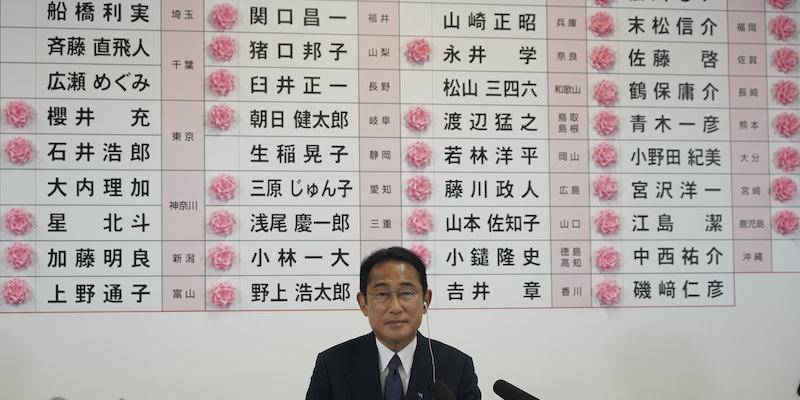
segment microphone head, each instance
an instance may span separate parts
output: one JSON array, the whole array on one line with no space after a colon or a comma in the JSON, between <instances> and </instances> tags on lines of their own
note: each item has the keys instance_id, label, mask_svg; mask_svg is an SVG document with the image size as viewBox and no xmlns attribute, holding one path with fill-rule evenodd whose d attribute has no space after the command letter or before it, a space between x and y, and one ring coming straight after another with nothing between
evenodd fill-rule
<instances>
[{"instance_id":1,"label":"microphone head","mask_svg":"<svg viewBox=\"0 0 800 400\"><path fill-rule=\"evenodd\" d=\"M435 399L440 400L456 400L455 396L452 393L446 385L441 381L436 381L431 384L431 391L433 394Z\"/></svg>"},{"instance_id":2,"label":"microphone head","mask_svg":"<svg viewBox=\"0 0 800 400\"><path fill-rule=\"evenodd\" d=\"M538 400L537 398L525 392L513 385L501 379L496 381L493 387L494 392L504 400Z\"/></svg>"}]
</instances>

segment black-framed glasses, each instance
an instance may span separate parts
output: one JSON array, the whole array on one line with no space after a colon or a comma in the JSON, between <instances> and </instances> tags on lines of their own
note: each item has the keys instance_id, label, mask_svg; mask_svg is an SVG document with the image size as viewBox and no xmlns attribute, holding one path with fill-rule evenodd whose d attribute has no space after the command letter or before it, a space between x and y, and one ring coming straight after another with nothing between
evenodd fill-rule
<instances>
[{"instance_id":1,"label":"black-framed glasses","mask_svg":"<svg viewBox=\"0 0 800 400\"><path fill-rule=\"evenodd\" d=\"M383 291L383 290L370 293L370 295L375 303L380 303L378 304L386 303L391 300L394 293L400 301L404 303L409 303L415 300L415 296L421 292L418 290L404 289L393 291Z\"/></svg>"}]
</instances>

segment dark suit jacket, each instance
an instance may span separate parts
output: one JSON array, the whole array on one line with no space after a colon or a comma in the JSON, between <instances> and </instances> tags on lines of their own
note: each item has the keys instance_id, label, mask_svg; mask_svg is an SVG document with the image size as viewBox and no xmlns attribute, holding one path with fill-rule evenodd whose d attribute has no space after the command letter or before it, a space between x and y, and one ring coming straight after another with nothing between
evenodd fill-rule
<instances>
[{"instance_id":1,"label":"dark suit jacket","mask_svg":"<svg viewBox=\"0 0 800 400\"><path fill-rule=\"evenodd\" d=\"M337 345L319 354L316 363L305 400L376 400L383 399L381 388L378 351L373 332ZM434 340L431 341L436 365L436 379L445 383L457 400L480 400L481 396L471 357L450 346ZM422 393L422 400L434 400L429 387L433 380L432 365L427 339L418 332L416 348L406 398L417 399L417 393Z\"/></svg>"}]
</instances>

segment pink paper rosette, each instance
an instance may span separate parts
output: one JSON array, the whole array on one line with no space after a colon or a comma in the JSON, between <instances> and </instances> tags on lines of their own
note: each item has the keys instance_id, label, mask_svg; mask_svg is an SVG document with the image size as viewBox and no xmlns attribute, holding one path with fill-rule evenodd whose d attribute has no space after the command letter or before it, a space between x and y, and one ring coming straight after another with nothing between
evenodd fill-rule
<instances>
[{"instance_id":1,"label":"pink paper rosette","mask_svg":"<svg viewBox=\"0 0 800 400\"><path fill-rule=\"evenodd\" d=\"M228 281L221 281L213 284L209 290L209 298L212 304L220 308L228 308L236 301L236 288Z\"/></svg>"},{"instance_id":2,"label":"pink paper rosette","mask_svg":"<svg viewBox=\"0 0 800 400\"><path fill-rule=\"evenodd\" d=\"M783 105L789 105L795 102L800 92L797 85L794 81L790 80L780 80L773 84L772 92L773 97L777 102Z\"/></svg>"},{"instance_id":3,"label":"pink paper rosette","mask_svg":"<svg viewBox=\"0 0 800 400\"><path fill-rule=\"evenodd\" d=\"M771 5L773 9L778 9L782 10L791 4L792 0L767 0L767 3Z\"/></svg>"},{"instance_id":4,"label":"pink paper rosette","mask_svg":"<svg viewBox=\"0 0 800 400\"><path fill-rule=\"evenodd\" d=\"M29 266L33 263L34 251L29 244L21 242L14 242L5 249L5 259L13 269L23 269Z\"/></svg>"},{"instance_id":5,"label":"pink paper rosette","mask_svg":"<svg viewBox=\"0 0 800 400\"><path fill-rule=\"evenodd\" d=\"M233 214L229 211L225 209L220 209L213 211L208 224L212 233L222 236L227 236L233 233L235 226L237 222Z\"/></svg>"},{"instance_id":6,"label":"pink paper rosette","mask_svg":"<svg viewBox=\"0 0 800 400\"><path fill-rule=\"evenodd\" d=\"M619 185L617 179L610 175L604 174L596 177L593 182L594 194L598 196L602 200L609 200L613 199L617 196L619 189Z\"/></svg>"},{"instance_id":7,"label":"pink paper rosette","mask_svg":"<svg viewBox=\"0 0 800 400\"><path fill-rule=\"evenodd\" d=\"M794 71L798 63L798 53L794 50L787 47L783 47L773 52L772 61L776 69L780 72L788 73Z\"/></svg>"},{"instance_id":8,"label":"pink paper rosette","mask_svg":"<svg viewBox=\"0 0 800 400\"><path fill-rule=\"evenodd\" d=\"M208 87L211 91L220 96L228 96L235 88L235 77L228 69L217 69L210 74L208 80Z\"/></svg>"},{"instance_id":9,"label":"pink paper rosette","mask_svg":"<svg viewBox=\"0 0 800 400\"><path fill-rule=\"evenodd\" d=\"M404 116L407 126L413 130L417 132L421 132L426 130L430 125L432 121L430 112L424 107L420 106L412 106L409 110Z\"/></svg>"},{"instance_id":10,"label":"pink paper rosette","mask_svg":"<svg viewBox=\"0 0 800 400\"><path fill-rule=\"evenodd\" d=\"M603 281L599 282L596 293L596 297L600 300L601 305L612 305L616 303L620 300L622 291L620 286L617 284L616 280L610 279L604 279Z\"/></svg>"},{"instance_id":11,"label":"pink paper rosette","mask_svg":"<svg viewBox=\"0 0 800 400\"><path fill-rule=\"evenodd\" d=\"M775 214L774 221L775 228L777 232L783 235L788 235L794 233L798 228L800 222L798 216L795 212L791 210L786 209L782 210Z\"/></svg>"},{"instance_id":12,"label":"pink paper rosette","mask_svg":"<svg viewBox=\"0 0 800 400\"><path fill-rule=\"evenodd\" d=\"M423 38L415 38L408 42L407 47L405 53L409 62L411 62L419 64L423 64L427 61L429 61L432 53L432 49L430 44Z\"/></svg>"},{"instance_id":13,"label":"pink paper rosette","mask_svg":"<svg viewBox=\"0 0 800 400\"><path fill-rule=\"evenodd\" d=\"M790 138L796 135L800 129L800 119L797 114L788 112L783 112L776 117L776 124L775 126L778 133L781 137Z\"/></svg>"},{"instance_id":14,"label":"pink paper rosette","mask_svg":"<svg viewBox=\"0 0 800 400\"><path fill-rule=\"evenodd\" d=\"M616 162L618 157L618 153L616 147L612 144L608 142L600 142L595 145L592 150L592 157L596 165L596 166L604 168L614 165Z\"/></svg>"},{"instance_id":15,"label":"pink paper rosette","mask_svg":"<svg viewBox=\"0 0 800 400\"><path fill-rule=\"evenodd\" d=\"M790 177L786 176L781 176L773 180L771 187L771 191L775 200L779 201L784 202L792 200L795 196L797 192L798 187L796 183Z\"/></svg>"},{"instance_id":16,"label":"pink paper rosette","mask_svg":"<svg viewBox=\"0 0 800 400\"><path fill-rule=\"evenodd\" d=\"M620 216L614 211L610 209L602 209L594 219L595 224L597 232L598 232L605 236L614 234L619 230L620 226Z\"/></svg>"},{"instance_id":17,"label":"pink paper rosette","mask_svg":"<svg viewBox=\"0 0 800 400\"><path fill-rule=\"evenodd\" d=\"M8 124L16 128L21 128L26 126L33 118L33 112L32 107L23 100L10 100L7 104L4 110L5 120Z\"/></svg>"},{"instance_id":18,"label":"pink paper rosette","mask_svg":"<svg viewBox=\"0 0 800 400\"><path fill-rule=\"evenodd\" d=\"M605 272L616 269L618 268L620 263L621 259L620 253L612 246L602 246L596 251L595 258L595 262L598 268L601 272Z\"/></svg>"},{"instance_id":19,"label":"pink paper rosette","mask_svg":"<svg viewBox=\"0 0 800 400\"><path fill-rule=\"evenodd\" d=\"M210 17L212 23L217 29L224 30L229 30L233 28L238 21L238 10L232 5L228 3L224 3L222 4L216 4L212 9Z\"/></svg>"},{"instance_id":20,"label":"pink paper rosette","mask_svg":"<svg viewBox=\"0 0 800 400\"><path fill-rule=\"evenodd\" d=\"M213 37L209 46L211 53L216 60L221 61L231 61L235 54L237 47L236 40L229 35L224 34Z\"/></svg>"},{"instance_id":21,"label":"pink paper rosette","mask_svg":"<svg viewBox=\"0 0 800 400\"><path fill-rule=\"evenodd\" d=\"M209 262L211 266L220 271L224 271L230 269L235 262L237 257L233 246L223 243L219 243L209 249L208 254Z\"/></svg>"},{"instance_id":22,"label":"pink paper rosette","mask_svg":"<svg viewBox=\"0 0 800 400\"><path fill-rule=\"evenodd\" d=\"M214 177L209 188L209 189L216 199L225 201L233 199L235 197L238 186L236 178L228 174L223 173Z\"/></svg>"},{"instance_id":23,"label":"pink paper rosette","mask_svg":"<svg viewBox=\"0 0 800 400\"><path fill-rule=\"evenodd\" d=\"M593 98L597 101L599 106L609 106L615 103L618 98L618 90L617 86L614 82L609 80L604 79L595 83L593 89Z\"/></svg>"},{"instance_id":24,"label":"pink paper rosette","mask_svg":"<svg viewBox=\"0 0 800 400\"><path fill-rule=\"evenodd\" d=\"M594 14L590 16L589 24L589 28L595 36L601 37L605 37L612 33L614 29L614 24L612 16L607 12L603 11L599 11Z\"/></svg>"},{"instance_id":25,"label":"pink paper rosette","mask_svg":"<svg viewBox=\"0 0 800 400\"><path fill-rule=\"evenodd\" d=\"M2 289L2 293L5 303L16 306L26 302L30 293L29 286L25 280L17 277L15 277L3 282Z\"/></svg>"},{"instance_id":26,"label":"pink paper rosette","mask_svg":"<svg viewBox=\"0 0 800 400\"><path fill-rule=\"evenodd\" d=\"M614 0L594 0L595 4L599 6L603 6L603 7L608 5Z\"/></svg>"},{"instance_id":27,"label":"pink paper rosette","mask_svg":"<svg viewBox=\"0 0 800 400\"><path fill-rule=\"evenodd\" d=\"M430 164L432 158L433 152L430 146L424 142L418 141L413 143L407 148L406 157L408 164L413 167L419 168L423 168Z\"/></svg>"},{"instance_id":28,"label":"pink paper rosette","mask_svg":"<svg viewBox=\"0 0 800 400\"><path fill-rule=\"evenodd\" d=\"M30 140L22 137L15 137L7 142L4 151L9 162L20 165L24 164L30 161L33 155L33 146Z\"/></svg>"},{"instance_id":29,"label":"pink paper rosette","mask_svg":"<svg viewBox=\"0 0 800 400\"><path fill-rule=\"evenodd\" d=\"M612 110L604 109L595 114L593 126L597 131L599 135L603 136L607 136L617 131L620 122L618 117Z\"/></svg>"},{"instance_id":30,"label":"pink paper rosette","mask_svg":"<svg viewBox=\"0 0 800 400\"><path fill-rule=\"evenodd\" d=\"M785 15L779 15L771 20L769 23L769 28L771 33L776 40L783 41L787 41L790 37L794 36L795 31L796 27L793 19Z\"/></svg>"},{"instance_id":31,"label":"pink paper rosette","mask_svg":"<svg viewBox=\"0 0 800 400\"><path fill-rule=\"evenodd\" d=\"M20 236L26 234L33 225L33 215L27 211L24 207L19 207L17 208L11 208L5 215L5 226L12 234Z\"/></svg>"},{"instance_id":32,"label":"pink paper rosette","mask_svg":"<svg viewBox=\"0 0 800 400\"><path fill-rule=\"evenodd\" d=\"M613 67L615 63L615 51L610 46L603 44L592 47L588 57L590 58L592 67L599 71L604 71Z\"/></svg>"},{"instance_id":33,"label":"pink paper rosette","mask_svg":"<svg viewBox=\"0 0 800 400\"><path fill-rule=\"evenodd\" d=\"M800 156L797 149L789 146L779 148L776 154L776 158L777 166L785 172L793 171L796 167L800 166Z\"/></svg>"},{"instance_id":34,"label":"pink paper rosette","mask_svg":"<svg viewBox=\"0 0 800 400\"><path fill-rule=\"evenodd\" d=\"M425 235L433 229L433 215L426 209L414 209L408 218L407 225L411 232L417 235Z\"/></svg>"},{"instance_id":35,"label":"pink paper rosette","mask_svg":"<svg viewBox=\"0 0 800 400\"><path fill-rule=\"evenodd\" d=\"M226 104L216 104L210 108L208 115L208 119L211 126L218 130L228 130L236 120L235 114L235 110Z\"/></svg>"},{"instance_id":36,"label":"pink paper rosette","mask_svg":"<svg viewBox=\"0 0 800 400\"><path fill-rule=\"evenodd\" d=\"M423 244L414 244L408 249L413 253L418 256L426 267L430 266L432 258L432 252Z\"/></svg>"},{"instance_id":37,"label":"pink paper rosette","mask_svg":"<svg viewBox=\"0 0 800 400\"><path fill-rule=\"evenodd\" d=\"M433 188L431 180L426 176L418 174L412 177L408 180L406 189L410 199L412 200L423 201L427 199L431 195Z\"/></svg>"}]
</instances>

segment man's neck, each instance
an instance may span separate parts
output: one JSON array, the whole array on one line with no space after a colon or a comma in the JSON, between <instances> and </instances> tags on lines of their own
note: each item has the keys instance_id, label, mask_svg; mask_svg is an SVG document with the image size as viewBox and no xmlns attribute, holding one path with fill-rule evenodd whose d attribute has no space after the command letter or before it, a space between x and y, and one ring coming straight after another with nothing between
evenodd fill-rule
<instances>
[{"instance_id":1,"label":"man's neck","mask_svg":"<svg viewBox=\"0 0 800 400\"><path fill-rule=\"evenodd\" d=\"M395 353L398 353L404 349L416 339L416 335L415 337L410 340L410 341L403 343L387 343L382 340L381 339L376 337L377 340L384 346L388 349Z\"/></svg>"}]
</instances>

